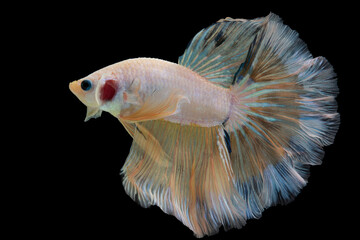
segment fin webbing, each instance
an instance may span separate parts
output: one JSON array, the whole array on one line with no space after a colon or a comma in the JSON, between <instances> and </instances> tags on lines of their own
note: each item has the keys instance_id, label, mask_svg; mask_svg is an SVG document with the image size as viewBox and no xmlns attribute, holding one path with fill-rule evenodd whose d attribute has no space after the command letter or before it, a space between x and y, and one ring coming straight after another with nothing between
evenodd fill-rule
<instances>
[{"instance_id":1,"label":"fin webbing","mask_svg":"<svg viewBox=\"0 0 360 240\"><path fill-rule=\"evenodd\" d=\"M249 47L257 33L262 27L269 17L251 20L225 18L207 28L200 31L192 40L189 44L183 55L179 57L178 63L193 70L210 81L224 87L228 87L232 84L234 76L239 67L245 60Z\"/></svg>"},{"instance_id":2,"label":"fin webbing","mask_svg":"<svg viewBox=\"0 0 360 240\"><path fill-rule=\"evenodd\" d=\"M237 189L247 202L247 217L259 217L264 208L280 203L286 203L294 198L306 183L309 173L309 165L319 165L323 156L322 147L332 143L339 126L339 115L336 111L337 108L335 98L338 92L335 75L331 66L325 58L321 57L313 59L304 42L299 39L297 33L281 23L279 18L272 16L266 23L253 39L248 51L246 59L235 74L231 88L233 99L232 110L224 127L229 132L232 149L230 157L236 181Z\"/></svg>"},{"instance_id":3,"label":"fin webbing","mask_svg":"<svg viewBox=\"0 0 360 240\"><path fill-rule=\"evenodd\" d=\"M250 75L252 70L252 65L253 67L256 63L256 57L265 34L266 25L267 21L263 26L263 27L254 38L250 46L245 60L240 66L238 70L234 75L233 84L237 83L237 84L247 76L245 75Z\"/></svg>"},{"instance_id":4,"label":"fin webbing","mask_svg":"<svg viewBox=\"0 0 360 240\"><path fill-rule=\"evenodd\" d=\"M157 204L164 212L175 216L193 231L198 237L215 233L222 224L228 229L234 227L239 228L245 224L246 211L243 199L236 190L234 177L230 160L226 141L227 135L222 126L208 128L182 125L161 120L136 123L142 133L134 132L134 140L128 157L122 170L123 182L126 192L144 207Z\"/></svg>"},{"instance_id":5,"label":"fin webbing","mask_svg":"<svg viewBox=\"0 0 360 240\"><path fill-rule=\"evenodd\" d=\"M84 121L86 122L90 119L93 118L97 118L101 116L102 112L103 111L98 108L93 107L89 107L88 105L87 110L86 117Z\"/></svg>"},{"instance_id":6,"label":"fin webbing","mask_svg":"<svg viewBox=\"0 0 360 240\"><path fill-rule=\"evenodd\" d=\"M119 118L124 121L131 122L135 122L152 120L161 119L175 114L178 109L178 105L181 101L187 98L176 91L173 91L168 93L160 92L162 93L156 91L151 95L146 98L142 103L140 108L135 108L140 105L134 105L134 108L129 108L121 112Z\"/></svg>"},{"instance_id":7,"label":"fin webbing","mask_svg":"<svg viewBox=\"0 0 360 240\"><path fill-rule=\"evenodd\" d=\"M230 137L226 130L224 128L224 137L226 144L229 154L232 152L231 147Z\"/></svg>"}]
</instances>

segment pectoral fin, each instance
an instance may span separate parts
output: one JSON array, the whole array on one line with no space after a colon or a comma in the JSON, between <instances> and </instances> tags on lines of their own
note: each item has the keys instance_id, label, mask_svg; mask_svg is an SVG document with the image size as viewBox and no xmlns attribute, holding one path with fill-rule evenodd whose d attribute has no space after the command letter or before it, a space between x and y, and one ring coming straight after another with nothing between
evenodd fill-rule
<instances>
[{"instance_id":1,"label":"pectoral fin","mask_svg":"<svg viewBox=\"0 0 360 240\"><path fill-rule=\"evenodd\" d=\"M91 107L87 107L87 111L85 120L84 120L85 122L92 118L97 118L101 116L102 111L98 108Z\"/></svg>"},{"instance_id":2,"label":"pectoral fin","mask_svg":"<svg viewBox=\"0 0 360 240\"><path fill-rule=\"evenodd\" d=\"M152 95L146 98L140 108L139 108L134 111L120 114L120 119L132 122L144 121L161 119L171 115L175 114L178 109L178 105L182 99L187 99L186 97L175 91L168 93L164 93L159 91L152 94Z\"/></svg>"}]
</instances>

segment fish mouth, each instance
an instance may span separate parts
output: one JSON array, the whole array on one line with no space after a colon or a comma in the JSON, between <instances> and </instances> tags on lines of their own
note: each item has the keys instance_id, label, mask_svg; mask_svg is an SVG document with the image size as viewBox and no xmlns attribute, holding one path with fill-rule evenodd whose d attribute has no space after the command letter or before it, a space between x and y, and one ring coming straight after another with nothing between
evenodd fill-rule
<instances>
[{"instance_id":1,"label":"fish mouth","mask_svg":"<svg viewBox=\"0 0 360 240\"><path fill-rule=\"evenodd\" d=\"M72 93L76 95L77 95L78 90L80 86L80 84L76 81L72 81L74 82L69 83L69 88Z\"/></svg>"},{"instance_id":2,"label":"fish mouth","mask_svg":"<svg viewBox=\"0 0 360 240\"><path fill-rule=\"evenodd\" d=\"M74 81L70 83L69 86L70 91L80 100L83 104L87 106L86 102L84 101L84 97L85 97L83 92L81 88L80 82L78 81Z\"/></svg>"},{"instance_id":3,"label":"fish mouth","mask_svg":"<svg viewBox=\"0 0 360 240\"><path fill-rule=\"evenodd\" d=\"M69 83L69 88L70 90L84 105L93 109L95 109L95 108L99 110L100 104L99 106L98 100L96 97L94 102L90 102L86 100L87 96L83 89L81 87L81 80L77 80ZM97 111L93 110L91 116L95 116Z\"/></svg>"},{"instance_id":4,"label":"fish mouth","mask_svg":"<svg viewBox=\"0 0 360 240\"><path fill-rule=\"evenodd\" d=\"M85 94L83 90L81 88L81 82L79 81L74 81L70 83L69 86L70 91L82 102L86 105L84 101L83 100L85 96Z\"/></svg>"}]
</instances>

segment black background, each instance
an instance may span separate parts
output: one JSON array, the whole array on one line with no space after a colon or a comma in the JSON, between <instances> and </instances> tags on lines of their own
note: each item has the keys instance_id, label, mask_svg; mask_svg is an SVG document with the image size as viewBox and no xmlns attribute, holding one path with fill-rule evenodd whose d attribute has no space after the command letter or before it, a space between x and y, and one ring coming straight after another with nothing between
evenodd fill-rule
<instances>
[{"instance_id":1,"label":"black background","mask_svg":"<svg viewBox=\"0 0 360 240\"><path fill-rule=\"evenodd\" d=\"M185 49L188 43L197 32L224 17L252 19L265 16L271 12L280 16L286 24L299 33L313 55L326 57L333 66L338 75L340 92L338 98L341 125L334 144L325 148L326 152L322 165L312 167L309 182L294 201L285 206L278 206L267 209L259 220L249 220L243 229L225 231L221 228L219 233L208 239L239 239L282 238L343 235L351 234L351 222L358 221L353 203L356 194L351 169L357 158L351 155L351 135L353 127L350 123L354 101L350 92L355 80L351 73L351 61L349 56L353 55L355 13L352 5L330 3L322 4L289 2L285 4L243 3L239 1L209 1L205 3L167 2L162 4L126 3L88 3L84 5L61 5L43 6L46 10L39 10L30 29L37 34L36 43L32 49L34 55L41 50L45 50L40 66L47 72L46 77L38 80L38 90L47 100L40 103L38 109L44 117L38 119L41 123L43 146L34 150L39 156L36 166L35 183L29 184L30 190L24 201L31 213L24 221L31 226L31 232L45 237L74 237L123 238L127 235L134 238L183 239L194 239L192 232L174 217L164 213L157 207L143 208L131 200L124 191L119 173L129 151L132 139L117 120L105 112L101 118L84 123L86 108L68 89L69 83L110 64L133 57L153 57L175 62ZM351 220L350 216L355 216L355 220Z\"/></svg>"}]
</instances>

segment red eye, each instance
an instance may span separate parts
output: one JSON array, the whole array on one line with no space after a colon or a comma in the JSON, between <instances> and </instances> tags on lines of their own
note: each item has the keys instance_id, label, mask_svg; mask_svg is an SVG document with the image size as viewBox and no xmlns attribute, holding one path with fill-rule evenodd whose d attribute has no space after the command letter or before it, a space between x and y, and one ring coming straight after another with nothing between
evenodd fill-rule
<instances>
[{"instance_id":1,"label":"red eye","mask_svg":"<svg viewBox=\"0 0 360 240\"><path fill-rule=\"evenodd\" d=\"M100 99L103 101L108 101L113 100L111 99L115 96L117 89L117 82L114 80L107 80L103 86L102 87L100 94Z\"/></svg>"}]
</instances>

